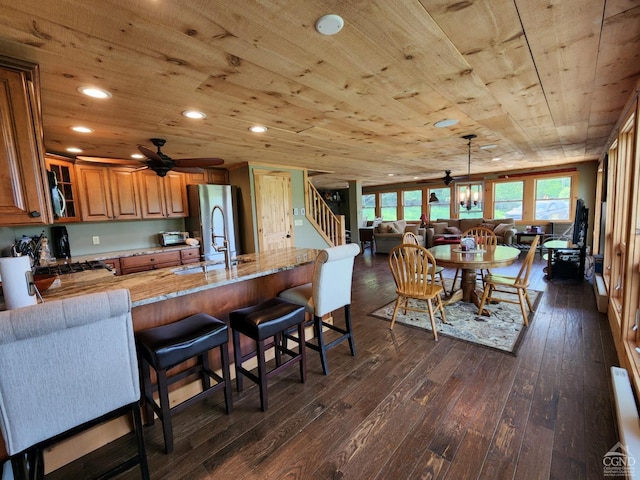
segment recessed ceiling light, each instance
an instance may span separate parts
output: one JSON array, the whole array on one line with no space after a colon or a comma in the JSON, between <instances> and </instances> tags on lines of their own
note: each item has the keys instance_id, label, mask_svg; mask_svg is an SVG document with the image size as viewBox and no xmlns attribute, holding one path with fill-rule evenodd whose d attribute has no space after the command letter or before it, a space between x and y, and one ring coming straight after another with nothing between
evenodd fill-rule
<instances>
[{"instance_id":1,"label":"recessed ceiling light","mask_svg":"<svg viewBox=\"0 0 640 480\"><path fill-rule=\"evenodd\" d=\"M493 160L491 161L499 161L503 159L500 157L495 157L491 159Z\"/></svg>"},{"instance_id":2,"label":"recessed ceiling light","mask_svg":"<svg viewBox=\"0 0 640 480\"><path fill-rule=\"evenodd\" d=\"M94 130L88 127L82 126L73 126L71 127L70 127L73 131L81 133L90 133L94 132Z\"/></svg>"},{"instance_id":3,"label":"recessed ceiling light","mask_svg":"<svg viewBox=\"0 0 640 480\"><path fill-rule=\"evenodd\" d=\"M82 153L83 150L79 148L75 147L70 147L66 149L67 152L74 153Z\"/></svg>"},{"instance_id":4,"label":"recessed ceiling light","mask_svg":"<svg viewBox=\"0 0 640 480\"><path fill-rule=\"evenodd\" d=\"M182 113L185 117L193 119L202 119L206 118L206 114L204 112L192 110L188 110L190 111L185 111Z\"/></svg>"},{"instance_id":5,"label":"recessed ceiling light","mask_svg":"<svg viewBox=\"0 0 640 480\"><path fill-rule=\"evenodd\" d=\"M390 176L394 176L395 174L393 173L389 173L386 175Z\"/></svg>"},{"instance_id":6,"label":"recessed ceiling light","mask_svg":"<svg viewBox=\"0 0 640 480\"><path fill-rule=\"evenodd\" d=\"M497 148L497 145L495 144L486 144L488 145L484 145L480 146L480 149L484 150L488 150L492 149Z\"/></svg>"},{"instance_id":7,"label":"recessed ceiling light","mask_svg":"<svg viewBox=\"0 0 640 480\"><path fill-rule=\"evenodd\" d=\"M112 94L106 90L94 87L81 87L77 90L83 94L89 96L93 98L102 99L111 98Z\"/></svg>"},{"instance_id":8,"label":"recessed ceiling light","mask_svg":"<svg viewBox=\"0 0 640 480\"><path fill-rule=\"evenodd\" d=\"M439 121L434 124L434 127L439 128L443 128L452 126L457 124L459 120L453 119L444 119L440 121Z\"/></svg>"},{"instance_id":9,"label":"recessed ceiling light","mask_svg":"<svg viewBox=\"0 0 640 480\"><path fill-rule=\"evenodd\" d=\"M413 179L416 180L420 178L421 177L415 176L414 175Z\"/></svg>"},{"instance_id":10,"label":"recessed ceiling light","mask_svg":"<svg viewBox=\"0 0 640 480\"><path fill-rule=\"evenodd\" d=\"M145 158L144 155L143 155L139 153L136 153L131 155L131 158L138 159L143 159Z\"/></svg>"},{"instance_id":11,"label":"recessed ceiling light","mask_svg":"<svg viewBox=\"0 0 640 480\"><path fill-rule=\"evenodd\" d=\"M249 130L254 133L263 133L267 131L268 130L267 127L259 125L257 125L249 127Z\"/></svg>"},{"instance_id":12,"label":"recessed ceiling light","mask_svg":"<svg viewBox=\"0 0 640 480\"><path fill-rule=\"evenodd\" d=\"M343 28L344 24L344 20L338 15L333 14L329 14L321 17L317 20L315 25L316 31L324 35L333 35L339 32Z\"/></svg>"}]
</instances>

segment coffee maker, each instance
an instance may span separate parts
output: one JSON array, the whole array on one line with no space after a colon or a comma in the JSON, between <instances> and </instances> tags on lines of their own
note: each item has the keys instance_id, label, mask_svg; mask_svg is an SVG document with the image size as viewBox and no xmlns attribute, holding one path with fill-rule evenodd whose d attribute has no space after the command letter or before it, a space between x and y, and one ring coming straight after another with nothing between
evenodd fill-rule
<instances>
[{"instance_id":1,"label":"coffee maker","mask_svg":"<svg viewBox=\"0 0 640 480\"><path fill-rule=\"evenodd\" d=\"M66 262L69 262L71 258L71 254L68 234L66 226L55 226L51 228L51 250L53 254L58 260L62 260Z\"/></svg>"}]
</instances>

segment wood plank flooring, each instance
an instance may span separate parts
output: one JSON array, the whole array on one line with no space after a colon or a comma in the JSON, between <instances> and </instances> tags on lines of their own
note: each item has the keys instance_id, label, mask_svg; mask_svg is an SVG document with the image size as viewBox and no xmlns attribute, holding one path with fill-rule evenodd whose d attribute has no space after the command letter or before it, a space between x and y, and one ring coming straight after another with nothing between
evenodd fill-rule
<instances>
[{"instance_id":1,"label":"wood plank flooring","mask_svg":"<svg viewBox=\"0 0 640 480\"><path fill-rule=\"evenodd\" d=\"M597 312L591 283L547 282L543 277L543 264L539 260L532 275L532 289L545 291L517 357L443 337L436 343L431 333L398 325L390 332L387 322L368 316L370 312L396 298L385 255L373 255L368 251L356 258L352 305L357 355L351 358L346 342L329 352L330 376L323 376L317 354L309 349L308 381L301 385L296 367L269 381L269 412L260 412L258 393L254 386L234 395L234 412L225 416L221 393L174 416L175 451L170 455L163 454L160 422L144 430L153 480L190 479L475 479L602 479L602 456L617 442L608 368L617 362L606 316ZM133 441L127 436L47 476L52 479L85 478L97 468L131 451ZM135 469L120 478L139 479ZM509 268L514 275L519 267L517 263ZM453 270L444 273L452 279Z\"/></svg>"}]
</instances>

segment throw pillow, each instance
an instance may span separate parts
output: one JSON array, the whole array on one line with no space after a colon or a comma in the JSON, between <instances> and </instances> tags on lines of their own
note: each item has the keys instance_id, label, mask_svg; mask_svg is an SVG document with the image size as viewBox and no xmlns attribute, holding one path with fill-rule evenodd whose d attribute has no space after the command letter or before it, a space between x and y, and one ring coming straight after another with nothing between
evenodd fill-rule
<instances>
[{"instance_id":1,"label":"throw pillow","mask_svg":"<svg viewBox=\"0 0 640 480\"><path fill-rule=\"evenodd\" d=\"M434 234L439 235L444 235L446 232L447 227L448 229L448 224L443 222L439 222L437 223L433 223L432 225L434 229Z\"/></svg>"},{"instance_id":2,"label":"throw pillow","mask_svg":"<svg viewBox=\"0 0 640 480\"><path fill-rule=\"evenodd\" d=\"M394 223L390 223L387 227L387 233L401 233L398 229L396 224Z\"/></svg>"},{"instance_id":3,"label":"throw pillow","mask_svg":"<svg viewBox=\"0 0 640 480\"><path fill-rule=\"evenodd\" d=\"M460 235L462 234L462 231L457 227L453 226L445 228L445 231L447 234Z\"/></svg>"},{"instance_id":4,"label":"throw pillow","mask_svg":"<svg viewBox=\"0 0 640 480\"><path fill-rule=\"evenodd\" d=\"M494 232L497 225L492 223L480 223L479 226L482 227L486 228Z\"/></svg>"},{"instance_id":5,"label":"throw pillow","mask_svg":"<svg viewBox=\"0 0 640 480\"><path fill-rule=\"evenodd\" d=\"M514 227L513 226L513 225L505 223L502 223L497 225L493 231L497 236L502 236L508 230Z\"/></svg>"},{"instance_id":6,"label":"throw pillow","mask_svg":"<svg viewBox=\"0 0 640 480\"><path fill-rule=\"evenodd\" d=\"M419 233L418 231L419 229L419 225L417 224L407 224L405 227L404 233L410 232L416 235L420 234Z\"/></svg>"}]
</instances>

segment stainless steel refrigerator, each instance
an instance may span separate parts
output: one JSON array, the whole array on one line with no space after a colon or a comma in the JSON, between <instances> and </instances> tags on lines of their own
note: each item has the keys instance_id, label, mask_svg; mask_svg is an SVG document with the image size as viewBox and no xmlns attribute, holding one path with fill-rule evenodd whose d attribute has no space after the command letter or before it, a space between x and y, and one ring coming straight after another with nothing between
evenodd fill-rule
<instances>
[{"instance_id":1,"label":"stainless steel refrigerator","mask_svg":"<svg viewBox=\"0 0 640 480\"><path fill-rule=\"evenodd\" d=\"M189 185L187 189L190 215L185 221L185 226L190 235L200 241L202 260L225 263L225 255L224 248L228 249L230 259L234 260L239 253L238 233L236 228L237 222L237 214L234 206L235 202L236 189L228 185Z\"/></svg>"}]
</instances>

